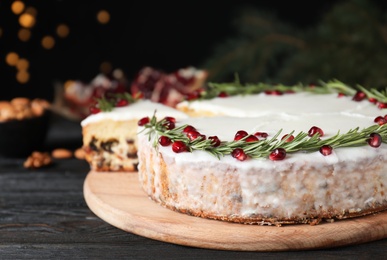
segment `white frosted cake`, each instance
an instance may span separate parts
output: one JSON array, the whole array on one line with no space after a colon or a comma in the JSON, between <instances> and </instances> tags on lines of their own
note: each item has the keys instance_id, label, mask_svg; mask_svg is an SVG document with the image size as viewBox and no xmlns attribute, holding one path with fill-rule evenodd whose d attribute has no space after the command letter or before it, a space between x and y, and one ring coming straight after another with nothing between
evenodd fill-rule
<instances>
[{"instance_id":1,"label":"white frosted cake","mask_svg":"<svg viewBox=\"0 0 387 260\"><path fill-rule=\"evenodd\" d=\"M201 217L240 223L277 225L299 223L317 224L322 220L332 220L367 215L387 208L387 155L385 115L386 111L367 101L354 101L352 96L301 92L292 94L272 95L265 94L241 95L180 103L178 109L196 117L176 118L176 128L167 130L162 127L171 119L148 123L140 128L138 136L139 179L144 190L154 201L172 210ZM174 114L165 114L171 118Z\"/></svg>"}]
</instances>

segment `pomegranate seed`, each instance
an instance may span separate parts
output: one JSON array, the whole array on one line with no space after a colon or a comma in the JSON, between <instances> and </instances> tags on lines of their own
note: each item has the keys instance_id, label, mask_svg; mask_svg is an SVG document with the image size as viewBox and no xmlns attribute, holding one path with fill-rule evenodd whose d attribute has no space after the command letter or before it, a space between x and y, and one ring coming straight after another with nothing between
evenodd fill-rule
<instances>
[{"instance_id":1,"label":"pomegranate seed","mask_svg":"<svg viewBox=\"0 0 387 260\"><path fill-rule=\"evenodd\" d=\"M357 91L357 93L353 96L352 100L355 101L361 101L366 98L366 94L365 93L361 91Z\"/></svg>"},{"instance_id":2,"label":"pomegranate seed","mask_svg":"<svg viewBox=\"0 0 387 260\"><path fill-rule=\"evenodd\" d=\"M382 142L382 136L381 138L380 134L376 133L371 133L370 135L370 139L368 139L368 143L371 147L375 147L376 148L380 146Z\"/></svg>"},{"instance_id":3,"label":"pomegranate seed","mask_svg":"<svg viewBox=\"0 0 387 260\"><path fill-rule=\"evenodd\" d=\"M272 90L266 90L263 92L267 95L271 95L272 94Z\"/></svg>"},{"instance_id":4,"label":"pomegranate seed","mask_svg":"<svg viewBox=\"0 0 387 260\"><path fill-rule=\"evenodd\" d=\"M150 121L149 117L145 117L143 118L138 121L138 125L141 126L143 126L149 123Z\"/></svg>"},{"instance_id":5,"label":"pomegranate seed","mask_svg":"<svg viewBox=\"0 0 387 260\"><path fill-rule=\"evenodd\" d=\"M247 142L254 142L259 141L258 137L254 135L250 135L244 140Z\"/></svg>"},{"instance_id":6,"label":"pomegranate seed","mask_svg":"<svg viewBox=\"0 0 387 260\"><path fill-rule=\"evenodd\" d=\"M387 123L387 121L385 117L379 116L375 118L374 121L376 123L380 125L383 125Z\"/></svg>"},{"instance_id":7,"label":"pomegranate seed","mask_svg":"<svg viewBox=\"0 0 387 260\"><path fill-rule=\"evenodd\" d=\"M383 103L379 102L378 104L378 108L380 109L384 109L387 108L387 103Z\"/></svg>"},{"instance_id":8,"label":"pomegranate seed","mask_svg":"<svg viewBox=\"0 0 387 260\"><path fill-rule=\"evenodd\" d=\"M196 130L193 126L189 125L187 125L183 130L184 133L187 133L191 131Z\"/></svg>"},{"instance_id":9,"label":"pomegranate seed","mask_svg":"<svg viewBox=\"0 0 387 260\"><path fill-rule=\"evenodd\" d=\"M174 129L175 127L175 125L176 119L172 117L165 117L164 120L163 126L168 130Z\"/></svg>"},{"instance_id":10,"label":"pomegranate seed","mask_svg":"<svg viewBox=\"0 0 387 260\"><path fill-rule=\"evenodd\" d=\"M128 100L124 99L121 99L116 102L116 107L120 107L127 106L129 104Z\"/></svg>"},{"instance_id":11,"label":"pomegranate seed","mask_svg":"<svg viewBox=\"0 0 387 260\"><path fill-rule=\"evenodd\" d=\"M191 101L189 100L194 100L200 98L201 94L201 90L198 90L194 91L190 93L188 93L185 97L186 100Z\"/></svg>"},{"instance_id":12,"label":"pomegranate seed","mask_svg":"<svg viewBox=\"0 0 387 260\"><path fill-rule=\"evenodd\" d=\"M281 95L283 95L283 92L278 90L273 90L271 94L276 96Z\"/></svg>"},{"instance_id":13,"label":"pomegranate seed","mask_svg":"<svg viewBox=\"0 0 387 260\"><path fill-rule=\"evenodd\" d=\"M238 148L237 148L233 150L231 154L232 156L233 157L240 161L243 161L247 159L247 156L243 150L244 149Z\"/></svg>"},{"instance_id":14,"label":"pomegranate seed","mask_svg":"<svg viewBox=\"0 0 387 260\"><path fill-rule=\"evenodd\" d=\"M323 145L319 150L322 155L326 156L331 154L333 149L332 148L330 145Z\"/></svg>"},{"instance_id":15,"label":"pomegranate seed","mask_svg":"<svg viewBox=\"0 0 387 260\"><path fill-rule=\"evenodd\" d=\"M220 139L216 136L211 136L207 138L212 141L211 143L213 147L218 147L221 143Z\"/></svg>"},{"instance_id":16,"label":"pomegranate seed","mask_svg":"<svg viewBox=\"0 0 387 260\"><path fill-rule=\"evenodd\" d=\"M340 97L347 96L345 94L340 92L339 94L338 92L338 98L342 98Z\"/></svg>"},{"instance_id":17,"label":"pomegranate seed","mask_svg":"<svg viewBox=\"0 0 387 260\"><path fill-rule=\"evenodd\" d=\"M292 135L287 134L285 135L281 138L281 140L285 140L285 142L290 142L294 140L294 136Z\"/></svg>"},{"instance_id":18,"label":"pomegranate seed","mask_svg":"<svg viewBox=\"0 0 387 260\"><path fill-rule=\"evenodd\" d=\"M240 130L235 134L234 141L237 141L247 136L248 134L247 132L243 130Z\"/></svg>"},{"instance_id":19,"label":"pomegranate seed","mask_svg":"<svg viewBox=\"0 0 387 260\"><path fill-rule=\"evenodd\" d=\"M372 98L368 98L368 101L374 104L378 103L377 102L377 99L370 97Z\"/></svg>"},{"instance_id":20,"label":"pomegranate seed","mask_svg":"<svg viewBox=\"0 0 387 260\"><path fill-rule=\"evenodd\" d=\"M93 106L91 108L90 106L90 110L89 108L91 114L96 114L102 111L101 110L101 109L97 107Z\"/></svg>"},{"instance_id":21,"label":"pomegranate seed","mask_svg":"<svg viewBox=\"0 0 387 260\"><path fill-rule=\"evenodd\" d=\"M226 92L221 92L218 94L218 97L224 98L229 96L228 95Z\"/></svg>"},{"instance_id":22,"label":"pomegranate seed","mask_svg":"<svg viewBox=\"0 0 387 260\"><path fill-rule=\"evenodd\" d=\"M312 126L308 132L308 136L312 137L313 136L318 133L320 137L324 135L324 133L322 129L318 127L314 126L313 127Z\"/></svg>"},{"instance_id":23,"label":"pomegranate seed","mask_svg":"<svg viewBox=\"0 0 387 260\"><path fill-rule=\"evenodd\" d=\"M168 146L172 143L170 138L166 136L160 136L158 140L159 144L163 146Z\"/></svg>"},{"instance_id":24,"label":"pomegranate seed","mask_svg":"<svg viewBox=\"0 0 387 260\"><path fill-rule=\"evenodd\" d=\"M164 119L168 121L170 121L174 123L176 123L176 119L173 117L165 117Z\"/></svg>"},{"instance_id":25,"label":"pomegranate seed","mask_svg":"<svg viewBox=\"0 0 387 260\"><path fill-rule=\"evenodd\" d=\"M175 153L179 153L188 151L188 149L186 145L183 141L174 141L172 145L172 149Z\"/></svg>"},{"instance_id":26,"label":"pomegranate seed","mask_svg":"<svg viewBox=\"0 0 387 260\"><path fill-rule=\"evenodd\" d=\"M286 153L285 149L281 148L278 148L274 150L270 153L269 158L270 159L274 161L278 160L282 160L286 157Z\"/></svg>"},{"instance_id":27,"label":"pomegranate seed","mask_svg":"<svg viewBox=\"0 0 387 260\"><path fill-rule=\"evenodd\" d=\"M203 141L206 137L206 136L201 134L197 131L195 130L191 130L193 131L190 131L186 134L188 138L192 141L196 140L197 138L201 138Z\"/></svg>"},{"instance_id":28,"label":"pomegranate seed","mask_svg":"<svg viewBox=\"0 0 387 260\"><path fill-rule=\"evenodd\" d=\"M267 138L268 136L269 135L265 132L256 132L254 135L258 137Z\"/></svg>"}]
</instances>

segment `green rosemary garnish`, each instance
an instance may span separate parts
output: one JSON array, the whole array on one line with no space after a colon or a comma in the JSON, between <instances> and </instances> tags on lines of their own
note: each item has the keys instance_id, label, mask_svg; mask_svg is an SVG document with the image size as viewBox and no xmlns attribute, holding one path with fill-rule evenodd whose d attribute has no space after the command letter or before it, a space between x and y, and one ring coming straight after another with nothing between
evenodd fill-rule
<instances>
[{"instance_id":1,"label":"green rosemary garnish","mask_svg":"<svg viewBox=\"0 0 387 260\"><path fill-rule=\"evenodd\" d=\"M107 112L113 110L114 106L114 103L110 100L104 97L100 98L95 100L97 100L97 104L98 108L102 111L106 111Z\"/></svg>"},{"instance_id":2,"label":"green rosemary garnish","mask_svg":"<svg viewBox=\"0 0 387 260\"><path fill-rule=\"evenodd\" d=\"M230 96L237 95L243 95L256 94L267 91L272 91L274 90L282 92L311 92L317 94L337 93L341 93L347 95L354 95L357 91L357 90L346 84L338 80L332 80L328 82L319 81L319 85L304 85L300 83L292 86L289 86L281 84L272 84L260 83L254 84L248 83L244 85L240 82L239 78L236 74L234 82L228 83L208 83L208 89L202 92L200 99L210 99L216 97L221 93L225 93ZM379 93L377 100L383 99L387 100L387 96L386 92L380 93L374 90L371 90L372 93Z\"/></svg>"},{"instance_id":3,"label":"green rosemary garnish","mask_svg":"<svg viewBox=\"0 0 387 260\"><path fill-rule=\"evenodd\" d=\"M144 126L146 133L149 137L149 141L153 138L154 142L153 144L156 149L158 146L158 137L165 136L171 139L172 142L177 141L183 141L187 147L189 151L200 150L205 151L219 158L226 155L230 155L234 149L241 148L250 158L265 158L269 156L272 151L278 148L286 149L286 153L292 153L301 151L308 152L318 151L323 145L330 145L333 149L343 147L353 147L366 145L372 133L376 133L380 135L383 143L387 143L387 124L383 125L373 125L361 130L357 128L350 130L342 135L339 131L336 135L326 139L320 139L318 133L309 138L308 133L302 132L297 133L291 142L287 142L278 138L283 130L279 130L272 138L253 142L245 142L246 137L236 141L224 141L217 147L213 146L212 140L199 138L191 141L182 130L188 125L183 125L169 130L165 128L165 119L158 121L154 114L149 123ZM293 131L288 135L294 135Z\"/></svg>"},{"instance_id":4,"label":"green rosemary garnish","mask_svg":"<svg viewBox=\"0 0 387 260\"><path fill-rule=\"evenodd\" d=\"M97 103L97 107L102 111L107 112L112 111L115 106L116 108L118 100L119 101L126 101L128 105L137 102L140 98L141 100L141 93L136 93L138 94L132 95L127 92L123 92L125 93L110 93L107 95L96 99Z\"/></svg>"}]
</instances>

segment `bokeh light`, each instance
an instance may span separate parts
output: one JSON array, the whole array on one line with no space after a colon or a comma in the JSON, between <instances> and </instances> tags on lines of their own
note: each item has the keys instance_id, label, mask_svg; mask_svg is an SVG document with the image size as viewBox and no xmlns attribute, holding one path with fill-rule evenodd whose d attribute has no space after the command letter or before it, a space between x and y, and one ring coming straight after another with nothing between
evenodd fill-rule
<instances>
[{"instance_id":1,"label":"bokeh light","mask_svg":"<svg viewBox=\"0 0 387 260\"><path fill-rule=\"evenodd\" d=\"M51 36L44 36L42 39L41 43L43 48L48 49L52 49L54 47L55 43L55 39Z\"/></svg>"},{"instance_id":2,"label":"bokeh light","mask_svg":"<svg viewBox=\"0 0 387 260\"><path fill-rule=\"evenodd\" d=\"M16 66L17 63L19 59L19 55L17 53L13 52L9 52L6 56L5 61L6 59L6 63L10 66Z\"/></svg>"},{"instance_id":3,"label":"bokeh light","mask_svg":"<svg viewBox=\"0 0 387 260\"><path fill-rule=\"evenodd\" d=\"M36 17L38 13L36 8L35 8L31 6L30 6L25 9L25 13L32 15L34 17Z\"/></svg>"},{"instance_id":4,"label":"bokeh light","mask_svg":"<svg viewBox=\"0 0 387 260\"><path fill-rule=\"evenodd\" d=\"M27 70L29 67L29 61L26 59L22 58L18 60L16 64L16 68L19 70Z\"/></svg>"},{"instance_id":5,"label":"bokeh light","mask_svg":"<svg viewBox=\"0 0 387 260\"><path fill-rule=\"evenodd\" d=\"M110 20L110 13L108 11L104 10L100 10L97 14L97 19L99 23L103 24L107 24Z\"/></svg>"},{"instance_id":6,"label":"bokeh light","mask_svg":"<svg viewBox=\"0 0 387 260\"><path fill-rule=\"evenodd\" d=\"M67 37L70 31L68 26L65 24L59 24L56 29L56 32L59 37L63 38Z\"/></svg>"},{"instance_id":7,"label":"bokeh light","mask_svg":"<svg viewBox=\"0 0 387 260\"><path fill-rule=\"evenodd\" d=\"M109 74L112 70L112 64L110 62L106 61L105 61L101 63L100 67L100 71L105 74Z\"/></svg>"},{"instance_id":8,"label":"bokeh light","mask_svg":"<svg viewBox=\"0 0 387 260\"><path fill-rule=\"evenodd\" d=\"M30 74L25 70L22 70L18 71L16 75L16 79L19 83L24 84L28 82L30 78Z\"/></svg>"},{"instance_id":9,"label":"bokeh light","mask_svg":"<svg viewBox=\"0 0 387 260\"><path fill-rule=\"evenodd\" d=\"M18 15L22 13L25 7L24 3L21 1L14 1L11 6L11 9L14 14Z\"/></svg>"},{"instance_id":10,"label":"bokeh light","mask_svg":"<svg viewBox=\"0 0 387 260\"><path fill-rule=\"evenodd\" d=\"M33 27L34 26L36 21L34 16L31 14L27 13L23 13L19 18L19 23L22 27L29 28Z\"/></svg>"},{"instance_id":11,"label":"bokeh light","mask_svg":"<svg viewBox=\"0 0 387 260\"><path fill-rule=\"evenodd\" d=\"M25 28L20 28L18 32L18 36L19 40L23 41L24 42L28 41L29 40L31 36L31 32L30 30Z\"/></svg>"}]
</instances>

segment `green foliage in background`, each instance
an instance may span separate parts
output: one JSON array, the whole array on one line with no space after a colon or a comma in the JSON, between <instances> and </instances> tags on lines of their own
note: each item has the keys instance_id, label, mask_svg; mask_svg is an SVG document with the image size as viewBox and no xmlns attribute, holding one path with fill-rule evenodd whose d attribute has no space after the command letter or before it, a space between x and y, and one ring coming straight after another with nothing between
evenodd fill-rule
<instances>
[{"instance_id":1,"label":"green foliage in background","mask_svg":"<svg viewBox=\"0 0 387 260\"><path fill-rule=\"evenodd\" d=\"M362 0L351 0L335 4L328 12L324 13L321 20L315 25L303 28L288 24L274 16L254 9L241 10L237 17L235 26L236 32L235 36L225 41L217 46L213 55L201 66L209 71L210 81L223 81L232 80L236 72L244 82L264 82L290 84L295 84L300 82L308 84L321 80L326 81L333 79L337 79L348 84L360 84L368 88L387 87L387 26L386 22L387 14L382 12L372 1Z\"/></svg>"}]
</instances>

